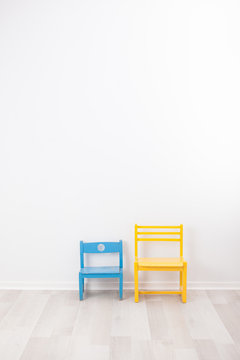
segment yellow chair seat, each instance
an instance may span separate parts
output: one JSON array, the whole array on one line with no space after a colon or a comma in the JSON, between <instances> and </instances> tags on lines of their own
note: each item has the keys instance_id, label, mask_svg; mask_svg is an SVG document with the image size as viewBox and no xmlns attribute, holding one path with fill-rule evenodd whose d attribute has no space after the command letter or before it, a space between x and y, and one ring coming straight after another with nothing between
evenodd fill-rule
<instances>
[{"instance_id":1,"label":"yellow chair seat","mask_svg":"<svg viewBox=\"0 0 240 360\"><path fill-rule=\"evenodd\" d=\"M184 259L181 257L175 257L173 258L138 258L138 260L137 262L139 267L183 267L183 265Z\"/></svg>"}]
</instances>

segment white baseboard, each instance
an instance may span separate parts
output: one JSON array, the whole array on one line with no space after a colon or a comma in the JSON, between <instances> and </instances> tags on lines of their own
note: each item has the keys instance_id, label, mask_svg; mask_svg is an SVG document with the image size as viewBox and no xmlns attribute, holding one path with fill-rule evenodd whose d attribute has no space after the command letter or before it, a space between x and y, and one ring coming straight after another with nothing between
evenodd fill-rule
<instances>
[{"instance_id":1,"label":"white baseboard","mask_svg":"<svg viewBox=\"0 0 240 360\"><path fill-rule=\"evenodd\" d=\"M0 282L0 289L7 289L30 290L78 290L78 282L26 282L20 281L18 282ZM188 289L199 290L240 290L240 281L222 282L208 282L188 281ZM100 280L91 280L86 282L86 288L90 290L118 290L118 280L114 281L109 279L104 280L106 281ZM139 289L146 290L160 290L164 289L168 290L173 289L178 289L179 285L178 282L139 282ZM134 290L134 282L124 282L124 290Z\"/></svg>"}]
</instances>

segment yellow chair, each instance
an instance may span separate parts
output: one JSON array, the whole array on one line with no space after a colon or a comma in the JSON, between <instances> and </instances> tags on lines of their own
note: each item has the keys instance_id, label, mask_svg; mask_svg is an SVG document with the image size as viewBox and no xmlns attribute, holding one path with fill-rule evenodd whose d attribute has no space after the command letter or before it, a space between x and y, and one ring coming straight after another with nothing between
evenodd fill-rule
<instances>
[{"instance_id":1,"label":"yellow chair","mask_svg":"<svg viewBox=\"0 0 240 360\"><path fill-rule=\"evenodd\" d=\"M135 255L134 270L135 292L135 302L138 302L139 298L139 294L181 294L183 303L186 303L187 297L187 262L183 258L183 225L175 226L141 226L135 225ZM180 289L177 291L139 291L138 286L138 271L180 271ZM176 241L180 243L180 257L176 258L138 258L138 241ZM156 235L161 235L159 236L156 239ZM148 234L148 237L143 237Z\"/></svg>"}]
</instances>

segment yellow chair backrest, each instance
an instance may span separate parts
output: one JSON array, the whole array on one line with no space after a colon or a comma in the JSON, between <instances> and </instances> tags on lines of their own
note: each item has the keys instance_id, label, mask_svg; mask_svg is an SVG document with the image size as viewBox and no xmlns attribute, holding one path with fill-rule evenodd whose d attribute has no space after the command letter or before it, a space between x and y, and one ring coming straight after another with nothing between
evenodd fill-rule
<instances>
[{"instance_id":1,"label":"yellow chair backrest","mask_svg":"<svg viewBox=\"0 0 240 360\"><path fill-rule=\"evenodd\" d=\"M183 226L182 224L178 226L141 226L135 225L135 258L139 257L138 256L138 241L170 241L179 242L180 244L180 257L184 256L183 255ZM145 235L149 235L148 237L144 237L142 236L147 236Z\"/></svg>"}]
</instances>

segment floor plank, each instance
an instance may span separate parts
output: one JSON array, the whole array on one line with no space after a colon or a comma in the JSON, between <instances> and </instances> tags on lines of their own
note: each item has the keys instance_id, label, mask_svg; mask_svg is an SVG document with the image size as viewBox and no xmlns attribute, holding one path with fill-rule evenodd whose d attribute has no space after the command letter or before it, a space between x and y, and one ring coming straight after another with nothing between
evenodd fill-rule
<instances>
[{"instance_id":1,"label":"floor plank","mask_svg":"<svg viewBox=\"0 0 240 360\"><path fill-rule=\"evenodd\" d=\"M111 338L110 353L110 360L123 360L121 359L128 360L132 360L132 350L131 337L128 337L121 336L117 337L113 337Z\"/></svg>"},{"instance_id":2,"label":"floor plank","mask_svg":"<svg viewBox=\"0 0 240 360\"><path fill-rule=\"evenodd\" d=\"M167 321L167 325L169 330L170 336L174 345L174 347L179 348L190 348L194 347L194 343L189 331L186 320L185 320L183 311L186 305L181 302L178 297L173 296L164 297L163 306Z\"/></svg>"},{"instance_id":3,"label":"floor plank","mask_svg":"<svg viewBox=\"0 0 240 360\"><path fill-rule=\"evenodd\" d=\"M234 341L235 346L238 350L239 354L239 360L240 358L240 302L236 302L229 304L215 305L216 310L220 317L222 322Z\"/></svg>"},{"instance_id":4,"label":"floor plank","mask_svg":"<svg viewBox=\"0 0 240 360\"><path fill-rule=\"evenodd\" d=\"M70 337L62 336L57 336L49 338L31 338L28 343L20 359L21 360L33 360L31 359L38 360L64 360L66 357L68 347L70 339Z\"/></svg>"},{"instance_id":5,"label":"floor plank","mask_svg":"<svg viewBox=\"0 0 240 360\"><path fill-rule=\"evenodd\" d=\"M233 344L233 340L220 318L214 306L205 291L193 291L191 297L189 301L183 309L185 317L186 317L192 338L195 340L208 339L215 341L222 344Z\"/></svg>"},{"instance_id":6,"label":"floor plank","mask_svg":"<svg viewBox=\"0 0 240 360\"><path fill-rule=\"evenodd\" d=\"M49 298L44 310L36 325L32 334L32 337L45 337L66 335L71 335L72 333L79 306L78 299L77 295L75 291L57 291L53 292Z\"/></svg>"},{"instance_id":7,"label":"floor plank","mask_svg":"<svg viewBox=\"0 0 240 360\"><path fill-rule=\"evenodd\" d=\"M6 316L8 312L15 303L21 293L21 291L16 290L7 290L5 291L1 290L0 293L0 324L2 320L5 316Z\"/></svg>"},{"instance_id":8,"label":"floor plank","mask_svg":"<svg viewBox=\"0 0 240 360\"><path fill-rule=\"evenodd\" d=\"M200 360L218 360L220 359L220 355L214 342L215 341L209 340L196 340L194 341L196 350L198 354Z\"/></svg>"},{"instance_id":9,"label":"floor plank","mask_svg":"<svg viewBox=\"0 0 240 360\"><path fill-rule=\"evenodd\" d=\"M167 319L164 309L163 303L160 299L160 301L147 301L147 307L149 323L151 335L151 339L156 340L162 340L166 341L170 339L170 334L168 326Z\"/></svg>"},{"instance_id":10,"label":"floor plank","mask_svg":"<svg viewBox=\"0 0 240 360\"><path fill-rule=\"evenodd\" d=\"M191 348L186 348L188 349L176 349L175 352L175 359L178 360L199 360L198 354L197 353L195 349Z\"/></svg>"}]
</instances>

